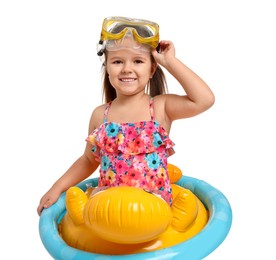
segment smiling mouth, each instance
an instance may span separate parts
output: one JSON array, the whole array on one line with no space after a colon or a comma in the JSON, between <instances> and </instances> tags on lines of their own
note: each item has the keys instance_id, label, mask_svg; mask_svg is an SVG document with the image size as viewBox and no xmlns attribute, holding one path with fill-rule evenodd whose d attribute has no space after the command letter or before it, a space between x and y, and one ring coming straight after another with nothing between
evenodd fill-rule
<instances>
[{"instance_id":1,"label":"smiling mouth","mask_svg":"<svg viewBox=\"0 0 276 260\"><path fill-rule=\"evenodd\" d=\"M125 82L132 82L136 80L135 78L121 78L120 81Z\"/></svg>"}]
</instances>

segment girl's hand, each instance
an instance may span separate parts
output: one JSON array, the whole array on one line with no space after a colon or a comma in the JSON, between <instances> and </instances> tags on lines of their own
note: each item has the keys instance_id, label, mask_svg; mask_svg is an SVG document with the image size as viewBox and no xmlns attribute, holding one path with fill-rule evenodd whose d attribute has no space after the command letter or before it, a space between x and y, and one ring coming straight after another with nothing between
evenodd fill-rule
<instances>
[{"instance_id":1,"label":"girl's hand","mask_svg":"<svg viewBox=\"0 0 276 260\"><path fill-rule=\"evenodd\" d=\"M38 215L40 216L42 211L44 208L48 208L57 201L61 194L62 193L55 191L52 187L41 199L38 207L37 210Z\"/></svg>"},{"instance_id":2,"label":"girl's hand","mask_svg":"<svg viewBox=\"0 0 276 260\"><path fill-rule=\"evenodd\" d=\"M172 42L163 40L164 41L160 41L159 46L159 50L157 51L156 49L152 51L152 54L156 62L162 66L166 68L167 64L169 63L172 58L175 58L175 48Z\"/></svg>"}]
</instances>

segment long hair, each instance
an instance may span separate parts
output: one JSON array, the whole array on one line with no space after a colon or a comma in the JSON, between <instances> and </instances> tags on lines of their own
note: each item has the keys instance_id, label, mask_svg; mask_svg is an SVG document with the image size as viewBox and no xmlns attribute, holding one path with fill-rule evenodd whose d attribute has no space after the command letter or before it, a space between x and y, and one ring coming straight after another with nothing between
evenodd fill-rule
<instances>
[{"instance_id":1,"label":"long hair","mask_svg":"<svg viewBox=\"0 0 276 260\"><path fill-rule=\"evenodd\" d=\"M152 97L162 94L168 93L167 92L167 84L166 80L165 75L162 69L158 64L155 71L155 72L152 77L149 81L146 87L146 93L147 93ZM102 70L103 90L103 100L107 103L114 100L117 96L116 91L111 84L109 80L108 74L106 68L105 61L102 66ZM141 36L148 37L150 36L149 32L143 27L135 26L133 26ZM123 30L126 26L127 25L121 25L113 29L112 33L117 33ZM107 59L108 51L104 49L104 54L105 60ZM156 63L156 62L151 54L151 61L152 63Z\"/></svg>"}]
</instances>

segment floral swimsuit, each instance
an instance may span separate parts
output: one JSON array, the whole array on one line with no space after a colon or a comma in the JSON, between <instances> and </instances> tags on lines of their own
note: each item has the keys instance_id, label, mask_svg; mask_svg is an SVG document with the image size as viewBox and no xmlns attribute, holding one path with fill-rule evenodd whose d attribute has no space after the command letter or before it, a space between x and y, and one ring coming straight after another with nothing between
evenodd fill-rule
<instances>
[{"instance_id":1,"label":"floral swimsuit","mask_svg":"<svg viewBox=\"0 0 276 260\"><path fill-rule=\"evenodd\" d=\"M107 121L107 116L112 102L108 103L104 115L104 122L87 137L86 141L93 145L92 151L97 159L101 164L100 169L100 176L98 186L101 187L128 186L139 187L148 192L160 195L170 206L172 203L172 191L167 169L167 158L174 153L173 148L174 144L170 139L164 128L157 122L154 119L153 99L151 97L150 102L150 108L151 120L132 123L117 123Z\"/></svg>"}]
</instances>

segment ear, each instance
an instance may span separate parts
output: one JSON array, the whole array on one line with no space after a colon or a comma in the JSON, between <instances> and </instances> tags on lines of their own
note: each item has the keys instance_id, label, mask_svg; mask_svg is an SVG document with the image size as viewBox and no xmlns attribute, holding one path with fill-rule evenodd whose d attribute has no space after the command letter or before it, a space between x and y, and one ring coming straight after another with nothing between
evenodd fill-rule
<instances>
[{"instance_id":1,"label":"ear","mask_svg":"<svg viewBox=\"0 0 276 260\"><path fill-rule=\"evenodd\" d=\"M152 78L157 68L157 64L154 60L154 62L152 62L151 71L151 77L149 78Z\"/></svg>"}]
</instances>

